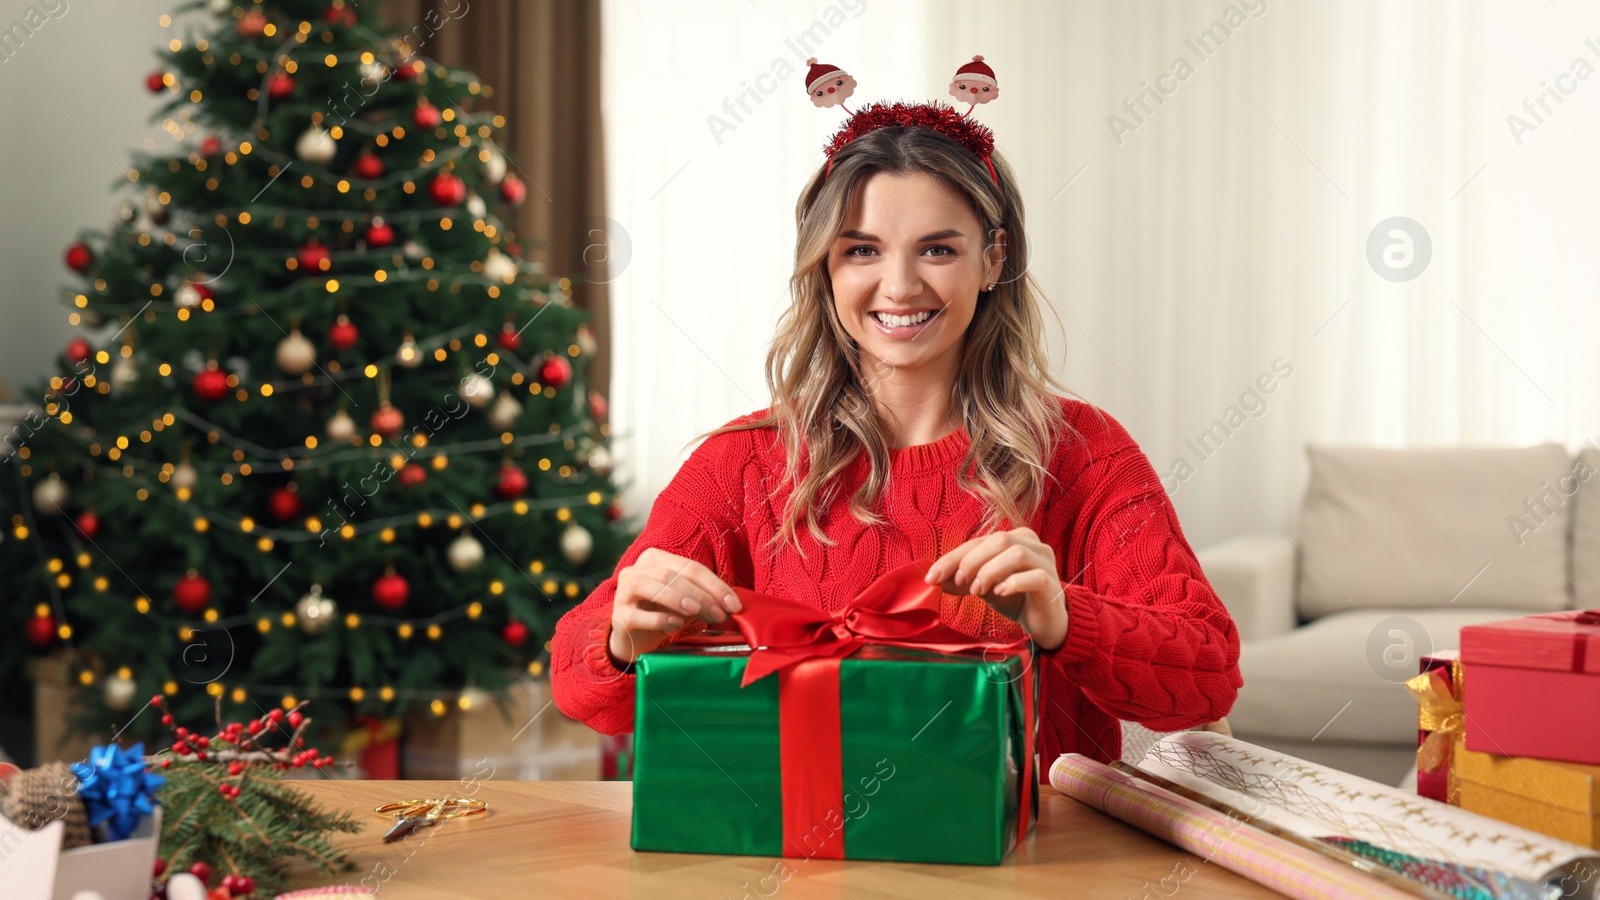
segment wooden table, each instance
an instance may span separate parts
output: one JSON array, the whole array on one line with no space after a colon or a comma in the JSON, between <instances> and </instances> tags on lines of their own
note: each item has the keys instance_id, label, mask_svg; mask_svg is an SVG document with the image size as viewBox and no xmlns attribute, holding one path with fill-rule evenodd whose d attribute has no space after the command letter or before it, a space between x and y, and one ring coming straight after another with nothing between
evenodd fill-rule
<instances>
[{"instance_id":1,"label":"wooden table","mask_svg":"<svg viewBox=\"0 0 1600 900\"><path fill-rule=\"evenodd\" d=\"M631 782L462 781L293 781L328 807L351 810L369 822L365 832L335 838L359 866L357 871L332 880L304 874L293 882L298 889L332 881L373 886L382 900L505 900L509 898L757 898L761 897L931 900L946 897L1072 897L1159 898L1181 889L1183 900L1276 896L1273 892L1042 786L1038 829L998 867L634 852L630 847ZM488 802L490 815L424 829L405 842L382 844L381 836L393 822L371 815L372 808L387 801L468 795Z\"/></svg>"}]
</instances>

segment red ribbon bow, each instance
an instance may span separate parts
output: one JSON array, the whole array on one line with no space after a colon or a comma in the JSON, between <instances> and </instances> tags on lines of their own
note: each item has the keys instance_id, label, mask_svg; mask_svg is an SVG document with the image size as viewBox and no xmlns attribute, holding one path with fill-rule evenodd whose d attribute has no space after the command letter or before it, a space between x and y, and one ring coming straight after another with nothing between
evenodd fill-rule
<instances>
[{"instance_id":1,"label":"red ribbon bow","mask_svg":"<svg viewBox=\"0 0 1600 900\"><path fill-rule=\"evenodd\" d=\"M974 638L943 624L938 613L942 589L924 580L934 560L921 559L884 574L838 611L831 612L735 586L743 610L731 617L752 648L741 686L746 686L776 671L779 677L780 731L785 856L844 858L843 822L818 846L813 844L823 824L840 819L843 797L839 703L839 667L842 660L871 643L947 653L981 650L1024 657L1025 675L1021 680L1024 720L1023 765L1017 838L1019 845L1030 827L1034 791L1035 699L1027 636L1008 642Z\"/></svg>"}]
</instances>

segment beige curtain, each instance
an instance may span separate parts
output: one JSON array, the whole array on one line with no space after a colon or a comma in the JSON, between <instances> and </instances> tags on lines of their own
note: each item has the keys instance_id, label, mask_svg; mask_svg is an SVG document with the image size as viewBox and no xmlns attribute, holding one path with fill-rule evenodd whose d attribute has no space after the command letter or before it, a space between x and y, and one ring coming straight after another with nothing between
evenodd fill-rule
<instances>
[{"instance_id":1,"label":"beige curtain","mask_svg":"<svg viewBox=\"0 0 1600 900\"><path fill-rule=\"evenodd\" d=\"M384 11L391 22L407 28L424 23L428 9L438 9L433 36L417 50L423 56L473 71L495 92L487 105L508 119L501 141L530 182L527 200L518 211L517 228L528 257L541 262L550 276L572 276L574 305L588 312L600 348L588 371L590 387L610 396L611 331L604 256L591 249L590 231L605 215L603 136L600 105L600 5L598 0L387 0Z\"/></svg>"}]
</instances>

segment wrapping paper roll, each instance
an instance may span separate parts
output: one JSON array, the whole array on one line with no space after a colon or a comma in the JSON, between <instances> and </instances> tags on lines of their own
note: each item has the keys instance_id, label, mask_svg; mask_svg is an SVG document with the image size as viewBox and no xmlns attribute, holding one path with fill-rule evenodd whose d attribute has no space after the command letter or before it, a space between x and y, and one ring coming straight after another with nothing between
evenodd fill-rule
<instances>
[{"instance_id":1,"label":"wrapping paper roll","mask_svg":"<svg viewBox=\"0 0 1600 900\"><path fill-rule=\"evenodd\" d=\"M1353 900L1369 898L1401 898L1412 900L1416 895L1396 890L1346 865L1266 833L1243 822L1078 754L1064 754L1050 767L1050 782L1058 791L1266 887L1300 900Z\"/></svg>"}]
</instances>

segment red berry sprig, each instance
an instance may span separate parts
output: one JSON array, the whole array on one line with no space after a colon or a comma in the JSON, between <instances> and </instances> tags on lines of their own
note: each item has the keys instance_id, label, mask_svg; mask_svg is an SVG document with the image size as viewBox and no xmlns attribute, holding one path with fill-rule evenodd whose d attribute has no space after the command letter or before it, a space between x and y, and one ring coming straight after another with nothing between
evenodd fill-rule
<instances>
[{"instance_id":1,"label":"red berry sprig","mask_svg":"<svg viewBox=\"0 0 1600 900\"><path fill-rule=\"evenodd\" d=\"M220 723L220 697L218 703L219 730L212 735L199 734L179 725L174 728L174 738L167 753L160 754L160 764L164 769L174 762L213 762L226 767L227 777L243 779L250 765L257 763L273 765L280 769L312 767L323 768L336 764L332 757L322 756L316 748L304 749L303 733L313 720L301 712L307 704L304 700L289 711L274 709L257 718L242 722ZM162 695L152 696L151 705L161 710L163 725L173 726L175 721ZM269 736L285 730L293 730L285 746L274 748L266 747L262 741ZM238 785L224 783L219 790L225 797L236 798L241 793Z\"/></svg>"}]
</instances>

